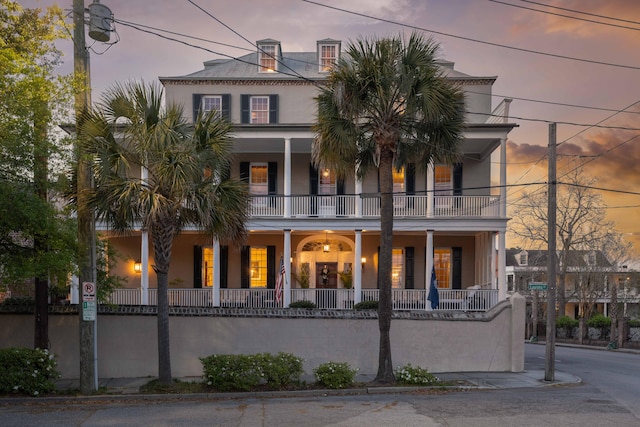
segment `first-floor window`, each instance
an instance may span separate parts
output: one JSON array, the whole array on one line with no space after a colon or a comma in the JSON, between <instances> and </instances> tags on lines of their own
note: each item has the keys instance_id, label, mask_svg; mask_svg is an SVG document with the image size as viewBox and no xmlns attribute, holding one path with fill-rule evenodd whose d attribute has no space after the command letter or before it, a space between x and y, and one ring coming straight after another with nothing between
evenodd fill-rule
<instances>
[{"instance_id":1,"label":"first-floor window","mask_svg":"<svg viewBox=\"0 0 640 427\"><path fill-rule=\"evenodd\" d=\"M436 248L434 251L434 265L438 287L439 288L451 288L451 263L452 253L451 248Z\"/></svg>"},{"instance_id":2,"label":"first-floor window","mask_svg":"<svg viewBox=\"0 0 640 427\"><path fill-rule=\"evenodd\" d=\"M250 288L267 288L267 247L251 247L250 252Z\"/></svg>"},{"instance_id":3,"label":"first-floor window","mask_svg":"<svg viewBox=\"0 0 640 427\"><path fill-rule=\"evenodd\" d=\"M392 251L392 289L403 289L404 262L404 250L400 248L394 248Z\"/></svg>"},{"instance_id":4,"label":"first-floor window","mask_svg":"<svg viewBox=\"0 0 640 427\"><path fill-rule=\"evenodd\" d=\"M213 287L213 247L203 247L202 256L202 266L203 270L202 274L203 282L203 287Z\"/></svg>"}]
</instances>

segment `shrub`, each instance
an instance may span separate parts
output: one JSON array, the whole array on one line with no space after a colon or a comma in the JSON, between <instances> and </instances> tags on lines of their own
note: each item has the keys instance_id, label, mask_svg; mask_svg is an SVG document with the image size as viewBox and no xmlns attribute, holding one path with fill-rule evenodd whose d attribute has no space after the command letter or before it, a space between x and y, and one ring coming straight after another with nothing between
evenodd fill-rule
<instances>
[{"instance_id":1,"label":"shrub","mask_svg":"<svg viewBox=\"0 0 640 427\"><path fill-rule=\"evenodd\" d=\"M312 309L317 308L316 304L311 301L307 300L301 300L290 303L289 307L292 308L299 308Z\"/></svg>"},{"instance_id":2,"label":"shrub","mask_svg":"<svg viewBox=\"0 0 640 427\"><path fill-rule=\"evenodd\" d=\"M36 396L51 392L55 390L55 385L54 380L60 376L56 368L56 363L53 355L48 350L23 348L8 348L0 350L0 393L29 394L27 395Z\"/></svg>"},{"instance_id":3,"label":"shrub","mask_svg":"<svg viewBox=\"0 0 640 427\"><path fill-rule=\"evenodd\" d=\"M290 384L300 382L300 376L304 373L303 366L304 359L289 353L280 352L276 356L266 353L257 356L260 358L260 363L262 367L263 377L268 385L278 388Z\"/></svg>"},{"instance_id":4,"label":"shrub","mask_svg":"<svg viewBox=\"0 0 640 427\"><path fill-rule=\"evenodd\" d=\"M278 388L293 383L299 382L303 371L303 359L288 353L281 353L274 355L264 353L249 355L212 355L200 359L203 365L204 377L207 385L221 391L248 391L265 382L268 386Z\"/></svg>"},{"instance_id":5,"label":"shrub","mask_svg":"<svg viewBox=\"0 0 640 427\"><path fill-rule=\"evenodd\" d=\"M260 384L263 377L260 364L256 357L245 355L224 355L220 354L206 357L200 359L203 365L204 376L207 385L215 388L221 391L231 391L235 390L246 391L250 390Z\"/></svg>"},{"instance_id":6,"label":"shrub","mask_svg":"<svg viewBox=\"0 0 640 427\"><path fill-rule=\"evenodd\" d=\"M433 385L439 383L439 378L428 372L427 368L423 368L416 366L412 366L410 363L396 369L395 373L396 379L400 384L419 385Z\"/></svg>"},{"instance_id":7,"label":"shrub","mask_svg":"<svg viewBox=\"0 0 640 427\"><path fill-rule=\"evenodd\" d=\"M611 319L607 317L603 316L605 315L598 313L593 316L587 321L587 325L590 327L598 328L607 327L611 325Z\"/></svg>"},{"instance_id":8,"label":"shrub","mask_svg":"<svg viewBox=\"0 0 640 427\"><path fill-rule=\"evenodd\" d=\"M367 301L363 301L354 305L354 310L377 310L378 308L378 301L376 300L371 300Z\"/></svg>"},{"instance_id":9,"label":"shrub","mask_svg":"<svg viewBox=\"0 0 640 427\"><path fill-rule=\"evenodd\" d=\"M313 370L314 375L318 383L332 389L339 389L347 387L353 384L357 370L350 367L348 363L329 362L320 365Z\"/></svg>"},{"instance_id":10,"label":"shrub","mask_svg":"<svg viewBox=\"0 0 640 427\"><path fill-rule=\"evenodd\" d=\"M30 306L34 305L34 298L29 296L16 296L14 297L10 297L4 300L3 305L8 306Z\"/></svg>"},{"instance_id":11,"label":"shrub","mask_svg":"<svg viewBox=\"0 0 640 427\"><path fill-rule=\"evenodd\" d=\"M579 320L571 318L572 317L566 316L562 316L557 319L556 324L557 328L571 328L578 327L579 325Z\"/></svg>"},{"instance_id":12,"label":"shrub","mask_svg":"<svg viewBox=\"0 0 640 427\"><path fill-rule=\"evenodd\" d=\"M640 319L633 319L629 320L629 326L632 327L640 327Z\"/></svg>"}]
</instances>

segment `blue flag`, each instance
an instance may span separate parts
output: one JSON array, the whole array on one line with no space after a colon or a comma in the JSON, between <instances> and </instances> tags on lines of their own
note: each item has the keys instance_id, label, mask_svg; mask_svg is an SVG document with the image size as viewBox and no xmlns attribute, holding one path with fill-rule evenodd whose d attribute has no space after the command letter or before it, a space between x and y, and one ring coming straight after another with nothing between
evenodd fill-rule
<instances>
[{"instance_id":1,"label":"blue flag","mask_svg":"<svg viewBox=\"0 0 640 427\"><path fill-rule=\"evenodd\" d=\"M435 268L433 268L431 278L429 291L428 295L428 299L431 303L431 307L432 309L436 309L438 307L439 303L439 296L438 292L436 276L435 272Z\"/></svg>"}]
</instances>

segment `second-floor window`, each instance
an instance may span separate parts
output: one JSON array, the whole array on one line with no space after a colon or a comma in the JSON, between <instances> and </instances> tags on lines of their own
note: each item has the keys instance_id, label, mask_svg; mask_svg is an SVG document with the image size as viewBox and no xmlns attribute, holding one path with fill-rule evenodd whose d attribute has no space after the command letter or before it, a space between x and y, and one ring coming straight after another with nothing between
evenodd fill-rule
<instances>
[{"instance_id":1,"label":"second-floor window","mask_svg":"<svg viewBox=\"0 0 640 427\"><path fill-rule=\"evenodd\" d=\"M436 165L434 169L435 178L434 181L434 185L435 195L440 196L447 196L452 195L453 183L452 174L452 170L451 166L443 165Z\"/></svg>"},{"instance_id":2,"label":"second-floor window","mask_svg":"<svg viewBox=\"0 0 640 427\"><path fill-rule=\"evenodd\" d=\"M243 95L241 97L241 123L246 124L273 124L278 123L278 95Z\"/></svg>"},{"instance_id":3,"label":"second-floor window","mask_svg":"<svg viewBox=\"0 0 640 427\"><path fill-rule=\"evenodd\" d=\"M393 191L394 195L405 192L405 172L404 167L397 170L393 169Z\"/></svg>"},{"instance_id":4,"label":"second-floor window","mask_svg":"<svg viewBox=\"0 0 640 427\"><path fill-rule=\"evenodd\" d=\"M252 96L250 99L250 123L255 124L264 124L269 123L269 96Z\"/></svg>"},{"instance_id":5,"label":"second-floor window","mask_svg":"<svg viewBox=\"0 0 640 427\"><path fill-rule=\"evenodd\" d=\"M203 95L202 98L202 110L204 114L208 113L212 111L216 113L216 117L220 117L222 113L222 96L216 95Z\"/></svg>"},{"instance_id":6,"label":"second-floor window","mask_svg":"<svg viewBox=\"0 0 640 427\"><path fill-rule=\"evenodd\" d=\"M268 163L252 163L250 170L250 193L253 195L268 195Z\"/></svg>"},{"instance_id":7,"label":"second-floor window","mask_svg":"<svg viewBox=\"0 0 640 427\"><path fill-rule=\"evenodd\" d=\"M324 168L319 170L319 176L318 195L335 195L337 190L336 181L336 176L330 169Z\"/></svg>"}]
</instances>

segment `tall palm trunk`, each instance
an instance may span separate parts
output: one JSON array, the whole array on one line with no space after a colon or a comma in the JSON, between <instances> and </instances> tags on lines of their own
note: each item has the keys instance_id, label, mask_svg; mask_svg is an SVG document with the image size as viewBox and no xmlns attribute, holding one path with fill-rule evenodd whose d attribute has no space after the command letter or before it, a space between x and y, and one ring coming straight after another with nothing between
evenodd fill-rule
<instances>
[{"instance_id":1,"label":"tall palm trunk","mask_svg":"<svg viewBox=\"0 0 640 427\"><path fill-rule=\"evenodd\" d=\"M392 286L391 282L393 233L393 152L387 149L381 151L379 168L380 176L381 206L381 227L379 269L379 302L378 313L380 337L378 371L374 382L381 383L391 383L395 381L391 356L390 331L392 311Z\"/></svg>"},{"instance_id":2,"label":"tall palm trunk","mask_svg":"<svg viewBox=\"0 0 640 427\"><path fill-rule=\"evenodd\" d=\"M157 326L158 348L158 379L161 384L168 385L172 384L172 378L170 352L169 313L168 288L168 275L172 250L173 239L176 232L174 225L170 223L168 224L162 221L159 221L151 227L151 232L153 241L155 262L154 268L157 278Z\"/></svg>"}]
</instances>

